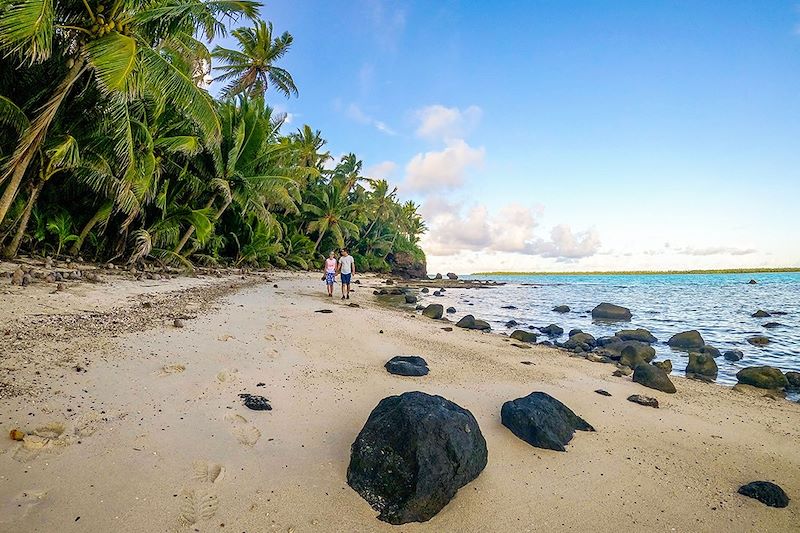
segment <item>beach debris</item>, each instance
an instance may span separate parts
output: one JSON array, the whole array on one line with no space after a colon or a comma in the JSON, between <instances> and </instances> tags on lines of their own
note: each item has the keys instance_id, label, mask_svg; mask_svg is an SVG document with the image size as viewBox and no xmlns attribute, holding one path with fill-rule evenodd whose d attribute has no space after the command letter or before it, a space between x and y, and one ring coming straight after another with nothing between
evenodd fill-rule
<instances>
[{"instance_id":1,"label":"beach debris","mask_svg":"<svg viewBox=\"0 0 800 533\"><path fill-rule=\"evenodd\" d=\"M667 374L671 373L672 369L672 364L671 360L667 359L668 360L654 362L653 365L657 366L657 367L662 369Z\"/></svg>"},{"instance_id":2,"label":"beach debris","mask_svg":"<svg viewBox=\"0 0 800 533\"><path fill-rule=\"evenodd\" d=\"M670 347L682 350L696 350L702 348L705 344L703 337L697 330L690 330L684 332L678 333L672 336L667 342Z\"/></svg>"},{"instance_id":3,"label":"beach debris","mask_svg":"<svg viewBox=\"0 0 800 533\"><path fill-rule=\"evenodd\" d=\"M629 321L632 317L631 311L627 308L613 304L604 302L595 307L591 312L592 318L597 320L618 321Z\"/></svg>"},{"instance_id":4,"label":"beach debris","mask_svg":"<svg viewBox=\"0 0 800 533\"><path fill-rule=\"evenodd\" d=\"M603 389L598 389L594 391L594 392L600 395L608 397L613 396L609 392Z\"/></svg>"},{"instance_id":5,"label":"beach debris","mask_svg":"<svg viewBox=\"0 0 800 533\"><path fill-rule=\"evenodd\" d=\"M782 508L787 507L790 500L784 490L776 484L766 481L754 481L740 487L737 492L743 495L757 500L771 507Z\"/></svg>"},{"instance_id":6,"label":"beach debris","mask_svg":"<svg viewBox=\"0 0 800 533\"><path fill-rule=\"evenodd\" d=\"M768 345L770 341L768 337L761 335L756 335L750 337L746 339L748 343L754 346L760 347Z\"/></svg>"},{"instance_id":7,"label":"beach debris","mask_svg":"<svg viewBox=\"0 0 800 533\"><path fill-rule=\"evenodd\" d=\"M528 396L505 402L501 409L501 423L519 438L535 447L560 451L565 451L565 445L569 443L576 430L585 431L594 431L593 427L558 400L543 392L533 392Z\"/></svg>"},{"instance_id":8,"label":"beach debris","mask_svg":"<svg viewBox=\"0 0 800 533\"><path fill-rule=\"evenodd\" d=\"M348 307L355 308L360 308L360 305L356 303L350 303L349 302Z\"/></svg>"},{"instance_id":9,"label":"beach debris","mask_svg":"<svg viewBox=\"0 0 800 533\"><path fill-rule=\"evenodd\" d=\"M334 312L332 311L334 310L329 309L323 309L319 310L316 310L315 313L329 314Z\"/></svg>"},{"instance_id":10,"label":"beach debris","mask_svg":"<svg viewBox=\"0 0 800 533\"><path fill-rule=\"evenodd\" d=\"M444 307L440 304L429 304L422 312L423 316L433 319L441 319L444 313Z\"/></svg>"},{"instance_id":11,"label":"beach debris","mask_svg":"<svg viewBox=\"0 0 800 533\"><path fill-rule=\"evenodd\" d=\"M458 280L458 276L454 273L450 272L449 271L446 275L448 279L453 280Z\"/></svg>"},{"instance_id":12,"label":"beach debris","mask_svg":"<svg viewBox=\"0 0 800 533\"><path fill-rule=\"evenodd\" d=\"M538 328L541 333L550 337L557 337L563 334L564 330L559 326L555 324L550 324L544 327Z\"/></svg>"},{"instance_id":13,"label":"beach debris","mask_svg":"<svg viewBox=\"0 0 800 533\"><path fill-rule=\"evenodd\" d=\"M560 305L553 308L552 311L559 313L567 313L571 310L569 306L565 305Z\"/></svg>"},{"instance_id":14,"label":"beach debris","mask_svg":"<svg viewBox=\"0 0 800 533\"><path fill-rule=\"evenodd\" d=\"M384 365L387 371L392 374L406 376L423 376L429 374L429 369L425 360L419 356L395 356Z\"/></svg>"},{"instance_id":15,"label":"beach debris","mask_svg":"<svg viewBox=\"0 0 800 533\"><path fill-rule=\"evenodd\" d=\"M175 318L173 322L173 326L176 328L182 328L184 327L184 323L182 319L178 318Z\"/></svg>"},{"instance_id":16,"label":"beach debris","mask_svg":"<svg viewBox=\"0 0 800 533\"><path fill-rule=\"evenodd\" d=\"M250 409L259 411L264 410L271 411L272 408L268 401L265 397L258 395L252 395L247 393L243 393L238 396L243 399L245 407Z\"/></svg>"},{"instance_id":17,"label":"beach debris","mask_svg":"<svg viewBox=\"0 0 800 533\"><path fill-rule=\"evenodd\" d=\"M520 330L516 330L511 333L510 337L521 342L535 343L537 339L537 334L533 333L529 331Z\"/></svg>"},{"instance_id":18,"label":"beach debris","mask_svg":"<svg viewBox=\"0 0 800 533\"><path fill-rule=\"evenodd\" d=\"M711 355L703 353L689 352L689 361L685 371L687 376L696 378L699 377L707 378L712 381L717 378L718 368L714 359Z\"/></svg>"},{"instance_id":19,"label":"beach debris","mask_svg":"<svg viewBox=\"0 0 800 533\"><path fill-rule=\"evenodd\" d=\"M633 372L633 381L646 387L668 393L675 393L676 389L666 373L662 369L647 363L636 365Z\"/></svg>"},{"instance_id":20,"label":"beach debris","mask_svg":"<svg viewBox=\"0 0 800 533\"><path fill-rule=\"evenodd\" d=\"M634 403L648 407L659 408L659 401L655 398L637 394L628 397L627 400Z\"/></svg>"},{"instance_id":21,"label":"beach debris","mask_svg":"<svg viewBox=\"0 0 800 533\"><path fill-rule=\"evenodd\" d=\"M453 328L448 326L449 327L446 327L440 328L444 331L448 332L452 332L453 330Z\"/></svg>"},{"instance_id":22,"label":"beach debris","mask_svg":"<svg viewBox=\"0 0 800 533\"><path fill-rule=\"evenodd\" d=\"M396 525L429 520L447 505L461 487L478 477L487 464L487 449L485 440L473 415L467 410L444 398L415 391L385 398L373 410L352 446L350 461L347 472L347 483L378 512L380 520Z\"/></svg>"},{"instance_id":23,"label":"beach debris","mask_svg":"<svg viewBox=\"0 0 800 533\"><path fill-rule=\"evenodd\" d=\"M725 352L723 356L726 360L735 362L741 360L743 357L743 352L740 350L729 350Z\"/></svg>"},{"instance_id":24,"label":"beach debris","mask_svg":"<svg viewBox=\"0 0 800 533\"><path fill-rule=\"evenodd\" d=\"M636 329L620 330L614 335L623 341L637 341L650 344L658 341L649 330L642 328L638 328Z\"/></svg>"},{"instance_id":25,"label":"beach debris","mask_svg":"<svg viewBox=\"0 0 800 533\"><path fill-rule=\"evenodd\" d=\"M788 383L786 377L780 369L768 366L754 366L741 369L737 372L736 376L739 383L752 386L763 389L780 389L785 387Z\"/></svg>"},{"instance_id":26,"label":"beach debris","mask_svg":"<svg viewBox=\"0 0 800 533\"><path fill-rule=\"evenodd\" d=\"M18 429L15 428L10 431L9 434L10 439L16 441L21 441L25 438L26 434L22 431Z\"/></svg>"},{"instance_id":27,"label":"beach debris","mask_svg":"<svg viewBox=\"0 0 800 533\"><path fill-rule=\"evenodd\" d=\"M520 361L521 364L528 365L535 365L535 363L531 361L525 360L524 361Z\"/></svg>"},{"instance_id":28,"label":"beach debris","mask_svg":"<svg viewBox=\"0 0 800 533\"><path fill-rule=\"evenodd\" d=\"M772 314L766 311L762 310L759 309L751 315L751 317L756 318L765 318L770 317L773 315Z\"/></svg>"},{"instance_id":29,"label":"beach debris","mask_svg":"<svg viewBox=\"0 0 800 533\"><path fill-rule=\"evenodd\" d=\"M477 319L472 315L466 315L456 323L456 326L461 328L474 330L487 331L491 329L491 327L489 323L483 320Z\"/></svg>"},{"instance_id":30,"label":"beach debris","mask_svg":"<svg viewBox=\"0 0 800 533\"><path fill-rule=\"evenodd\" d=\"M383 334L385 332L383 330L379 330L379 334Z\"/></svg>"}]
</instances>

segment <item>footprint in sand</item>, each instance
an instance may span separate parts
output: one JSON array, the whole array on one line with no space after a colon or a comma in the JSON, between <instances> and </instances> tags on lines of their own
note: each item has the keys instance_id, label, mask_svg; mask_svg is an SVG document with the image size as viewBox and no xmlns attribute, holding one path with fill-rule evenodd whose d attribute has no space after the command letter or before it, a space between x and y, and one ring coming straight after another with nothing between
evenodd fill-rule
<instances>
[{"instance_id":1,"label":"footprint in sand","mask_svg":"<svg viewBox=\"0 0 800 533\"><path fill-rule=\"evenodd\" d=\"M159 372L159 376L165 376L184 372L186 370L186 366L181 364L173 364L167 365L162 366Z\"/></svg>"},{"instance_id":2,"label":"footprint in sand","mask_svg":"<svg viewBox=\"0 0 800 533\"><path fill-rule=\"evenodd\" d=\"M223 369L216 376L217 380L221 383L232 382L237 379L238 370L236 369L233 370Z\"/></svg>"},{"instance_id":3,"label":"footprint in sand","mask_svg":"<svg viewBox=\"0 0 800 533\"><path fill-rule=\"evenodd\" d=\"M18 494L13 498L5 502L0 508L0 523L8 523L18 521L25 518L33 508L40 504L46 497L48 491L38 490L27 490Z\"/></svg>"},{"instance_id":4,"label":"footprint in sand","mask_svg":"<svg viewBox=\"0 0 800 533\"><path fill-rule=\"evenodd\" d=\"M198 460L193 463L191 481L181 490L180 516L181 520L191 525L214 517L220 506L218 497L213 489L215 484L221 481L224 475L225 469L222 465L206 461Z\"/></svg>"},{"instance_id":5,"label":"footprint in sand","mask_svg":"<svg viewBox=\"0 0 800 533\"><path fill-rule=\"evenodd\" d=\"M231 432L241 444L248 446L253 446L257 443L261 436L260 430L254 426L248 424L247 419L240 415L236 414L229 414L225 416L225 418L231 426Z\"/></svg>"},{"instance_id":6,"label":"footprint in sand","mask_svg":"<svg viewBox=\"0 0 800 533\"><path fill-rule=\"evenodd\" d=\"M41 426L25 436L20 444L11 456L19 462L28 462L34 460L43 452L57 451L60 448L66 447L71 441L70 436L65 434L65 424L58 422L54 422Z\"/></svg>"}]
</instances>

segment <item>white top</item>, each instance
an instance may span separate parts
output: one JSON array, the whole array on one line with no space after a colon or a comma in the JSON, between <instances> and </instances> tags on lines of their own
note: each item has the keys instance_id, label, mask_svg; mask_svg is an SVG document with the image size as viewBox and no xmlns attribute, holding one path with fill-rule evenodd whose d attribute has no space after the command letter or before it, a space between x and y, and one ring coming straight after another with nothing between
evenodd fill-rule
<instances>
[{"instance_id":1,"label":"white top","mask_svg":"<svg viewBox=\"0 0 800 533\"><path fill-rule=\"evenodd\" d=\"M352 256L348 255L340 257L338 261L340 266L340 272L343 274L351 274L354 264L354 260Z\"/></svg>"},{"instance_id":2,"label":"white top","mask_svg":"<svg viewBox=\"0 0 800 533\"><path fill-rule=\"evenodd\" d=\"M329 258L325 260L325 271L328 273L334 273L336 269L336 265L337 263L336 259L330 258Z\"/></svg>"}]
</instances>

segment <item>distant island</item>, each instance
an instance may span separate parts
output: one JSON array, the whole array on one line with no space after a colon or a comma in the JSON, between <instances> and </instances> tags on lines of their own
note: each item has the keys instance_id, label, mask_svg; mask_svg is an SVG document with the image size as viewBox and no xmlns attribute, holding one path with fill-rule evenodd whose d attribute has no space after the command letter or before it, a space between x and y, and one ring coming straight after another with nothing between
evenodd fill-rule
<instances>
[{"instance_id":1,"label":"distant island","mask_svg":"<svg viewBox=\"0 0 800 533\"><path fill-rule=\"evenodd\" d=\"M470 275L518 275L522 276L545 275L570 275L574 276L583 275L662 275L685 274L743 274L800 272L800 267L785 267L781 268L761 268L739 269L720 269L698 270L675 270L653 271L642 270L620 271L583 271L569 272L565 271L557 272L523 272L503 271L477 272Z\"/></svg>"}]
</instances>

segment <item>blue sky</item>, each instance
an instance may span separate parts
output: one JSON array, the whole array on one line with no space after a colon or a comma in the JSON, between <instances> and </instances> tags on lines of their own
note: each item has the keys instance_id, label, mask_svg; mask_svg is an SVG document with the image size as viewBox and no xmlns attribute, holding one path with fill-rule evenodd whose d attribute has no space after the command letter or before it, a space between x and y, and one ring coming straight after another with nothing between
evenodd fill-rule
<instances>
[{"instance_id":1,"label":"blue sky","mask_svg":"<svg viewBox=\"0 0 800 533\"><path fill-rule=\"evenodd\" d=\"M305 1L270 0L262 12L278 31L290 30L296 42L281 65L293 72L301 97L289 100L272 93L269 103L290 114L290 129L307 123L322 131L332 155L355 152L373 177L386 177L400 188L401 196L419 201L431 229L423 241L431 271L638 269L737 267L800 265L798 198L800 191L800 1L523 1Z\"/></svg>"}]
</instances>

